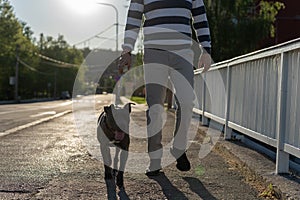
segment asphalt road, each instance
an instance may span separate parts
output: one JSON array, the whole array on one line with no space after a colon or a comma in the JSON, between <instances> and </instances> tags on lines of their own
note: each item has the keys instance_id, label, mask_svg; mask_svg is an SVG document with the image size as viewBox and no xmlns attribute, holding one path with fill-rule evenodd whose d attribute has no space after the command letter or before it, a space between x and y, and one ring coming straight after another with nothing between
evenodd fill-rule
<instances>
[{"instance_id":1,"label":"asphalt road","mask_svg":"<svg viewBox=\"0 0 300 200\"><path fill-rule=\"evenodd\" d=\"M65 112L72 109L72 100L59 100L57 101L42 102L30 103L14 104L0 105L0 132L4 132L11 129L34 122L47 117L53 116L59 113Z\"/></svg>"},{"instance_id":2,"label":"asphalt road","mask_svg":"<svg viewBox=\"0 0 300 200\"><path fill-rule=\"evenodd\" d=\"M0 137L0 199L96 199L106 199L107 192L103 174L103 165L99 159L99 145L95 140L95 121L104 105L110 104L112 96L108 95L102 95L97 97L89 96L74 100L73 105L73 112L46 122ZM245 177L235 167L235 162L230 158L225 159L222 155L223 149L211 151L205 158L199 159L198 153L201 146L201 142L204 138L200 130L187 152L192 164L192 170L185 173L179 172L176 168L174 163L164 167L164 174L155 178L148 178L143 173L147 164L142 159L149 161L147 156L129 158L125 175L125 184L126 192L119 194L122 199L190 199L194 200L199 199L209 200L224 199L235 199L252 200L259 199L259 192L248 184ZM138 126L145 124L145 107L133 107L131 133L132 137L130 149L130 154L137 153L145 153L146 147L146 138L141 137L146 131ZM166 113L167 117L164 130L164 143L168 143L172 137L171 133L174 125L174 113ZM56 108L58 104L51 104Z\"/></svg>"}]
</instances>

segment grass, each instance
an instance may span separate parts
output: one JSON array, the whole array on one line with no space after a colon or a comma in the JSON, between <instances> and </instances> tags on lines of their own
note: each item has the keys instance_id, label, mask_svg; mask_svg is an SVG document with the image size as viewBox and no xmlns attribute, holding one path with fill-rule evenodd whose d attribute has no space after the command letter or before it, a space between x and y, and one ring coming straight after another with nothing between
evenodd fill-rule
<instances>
[{"instance_id":1,"label":"grass","mask_svg":"<svg viewBox=\"0 0 300 200\"><path fill-rule=\"evenodd\" d=\"M146 103L146 99L143 97L132 96L130 99L132 101L136 102L138 104L145 104Z\"/></svg>"},{"instance_id":2,"label":"grass","mask_svg":"<svg viewBox=\"0 0 300 200\"><path fill-rule=\"evenodd\" d=\"M267 199L282 199L279 191L277 191L275 187L271 184L269 184L267 188L258 196L263 197Z\"/></svg>"},{"instance_id":3,"label":"grass","mask_svg":"<svg viewBox=\"0 0 300 200\"><path fill-rule=\"evenodd\" d=\"M200 165L196 167L195 172L198 176L203 176L205 173L205 168L202 166Z\"/></svg>"}]
</instances>

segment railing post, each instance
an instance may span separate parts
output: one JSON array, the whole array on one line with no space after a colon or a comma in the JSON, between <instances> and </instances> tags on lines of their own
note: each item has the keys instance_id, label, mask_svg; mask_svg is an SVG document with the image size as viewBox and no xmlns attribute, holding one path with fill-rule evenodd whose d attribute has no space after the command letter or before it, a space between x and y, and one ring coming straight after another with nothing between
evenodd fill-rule
<instances>
[{"instance_id":1,"label":"railing post","mask_svg":"<svg viewBox=\"0 0 300 200\"><path fill-rule=\"evenodd\" d=\"M205 117L205 110L206 94L206 73L209 73L207 72L203 74L202 73L203 82L202 87L203 85L202 96L202 125L208 125L208 119L209 118Z\"/></svg>"},{"instance_id":2,"label":"railing post","mask_svg":"<svg viewBox=\"0 0 300 200\"><path fill-rule=\"evenodd\" d=\"M277 145L276 166L276 174L284 173L288 173L289 169L289 154L285 152L284 153L285 133L285 129L286 106L287 86L288 64L288 60L286 54L287 53L281 53L281 60L279 72L278 83L278 90L277 111L276 127Z\"/></svg>"},{"instance_id":3,"label":"railing post","mask_svg":"<svg viewBox=\"0 0 300 200\"><path fill-rule=\"evenodd\" d=\"M229 64L227 64L227 72L226 89L226 96L225 113L225 129L224 138L228 140L229 139L231 139L232 133L232 129L228 127L229 118L230 110L230 100L231 84L231 73Z\"/></svg>"}]
</instances>

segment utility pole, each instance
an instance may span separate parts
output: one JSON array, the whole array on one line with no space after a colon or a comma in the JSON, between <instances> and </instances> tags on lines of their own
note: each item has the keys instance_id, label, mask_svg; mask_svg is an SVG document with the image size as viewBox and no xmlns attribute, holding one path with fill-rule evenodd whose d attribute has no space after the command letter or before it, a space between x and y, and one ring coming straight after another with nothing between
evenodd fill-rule
<instances>
[{"instance_id":1,"label":"utility pole","mask_svg":"<svg viewBox=\"0 0 300 200\"><path fill-rule=\"evenodd\" d=\"M18 81L19 75L19 55L20 45L17 44L16 47L16 61L15 76L15 101L18 102L19 102L18 88L18 84L19 80Z\"/></svg>"},{"instance_id":2,"label":"utility pole","mask_svg":"<svg viewBox=\"0 0 300 200\"><path fill-rule=\"evenodd\" d=\"M53 98L56 99L57 85L57 71L55 68L54 77L54 91Z\"/></svg>"}]
</instances>

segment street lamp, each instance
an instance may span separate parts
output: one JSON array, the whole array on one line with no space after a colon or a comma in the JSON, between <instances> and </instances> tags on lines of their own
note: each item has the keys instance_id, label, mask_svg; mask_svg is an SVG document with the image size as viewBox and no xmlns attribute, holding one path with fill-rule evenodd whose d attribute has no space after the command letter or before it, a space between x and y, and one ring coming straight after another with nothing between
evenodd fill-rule
<instances>
[{"instance_id":1,"label":"street lamp","mask_svg":"<svg viewBox=\"0 0 300 200\"><path fill-rule=\"evenodd\" d=\"M118 28L119 24L119 13L117 8L113 4L105 3L96 3L98 4L112 7L115 11L116 13L116 53L118 50L118 38L119 32Z\"/></svg>"}]
</instances>

